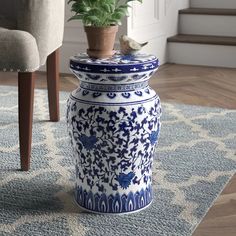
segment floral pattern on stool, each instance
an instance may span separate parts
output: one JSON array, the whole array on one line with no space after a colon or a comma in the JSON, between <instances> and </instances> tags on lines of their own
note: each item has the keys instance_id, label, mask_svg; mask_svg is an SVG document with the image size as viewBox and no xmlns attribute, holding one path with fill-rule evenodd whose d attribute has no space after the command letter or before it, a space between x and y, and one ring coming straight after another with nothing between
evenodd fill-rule
<instances>
[{"instance_id":1,"label":"floral pattern on stool","mask_svg":"<svg viewBox=\"0 0 236 236\"><path fill-rule=\"evenodd\" d=\"M67 119L68 129L72 144L76 168L76 200L81 207L89 211L100 213L128 213L137 211L145 208L152 202L152 173L153 153L159 137L160 129L161 103L158 95L149 87L148 83L149 77L158 69L158 62L157 58L151 55L141 54L134 55L127 57L117 53L111 59L101 60L103 59L96 60L90 59L85 53L71 58L70 63L70 67L72 71L78 78L81 82L79 88L72 92L68 101Z\"/></svg>"}]
</instances>

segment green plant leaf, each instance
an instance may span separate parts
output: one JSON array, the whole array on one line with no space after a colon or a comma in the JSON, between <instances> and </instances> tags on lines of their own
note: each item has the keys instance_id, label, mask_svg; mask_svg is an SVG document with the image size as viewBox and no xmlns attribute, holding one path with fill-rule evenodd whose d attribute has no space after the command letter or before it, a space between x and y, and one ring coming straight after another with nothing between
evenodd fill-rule
<instances>
[{"instance_id":1,"label":"green plant leaf","mask_svg":"<svg viewBox=\"0 0 236 236\"><path fill-rule=\"evenodd\" d=\"M68 19L68 21L75 20L82 20L83 18L83 16L79 15L74 15L76 16L72 16L72 17Z\"/></svg>"},{"instance_id":2,"label":"green plant leaf","mask_svg":"<svg viewBox=\"0 0 236 236\"><path fill-rule=\"evenodd\" d=\"M75 13L75 15L68 20L82 20L83 24L87 25L102 26L107 26L117 24L121 24L121 19L126 15L127 17L128 13L128 7L132 7L127 3L137 1L141 3L142 3L142 0L67 0L68 4L71 4L71 11Z\"/></svg>"},{"instance_id":3,"label":"green plant leaf","mask_svg":"<svg viewBox=\"0 0 236 236\"><path fill-rule=\"evenodd\" d=\"M128 9L126 8L122 8L120 7L116 9L115 12L123 14L122 15L122 17L127 14L128 14Z\"/></svg>"},{"instance_id":4,"label":"green plant leaf","mask_svg":"<svg viewBox=\"0 0 236 236\"><path fill-rule=\"evenodd\" d=\"M87 16L86 19L92 22L99 22L99 18L96 16Z\"/></svg>"},{"instance_id":5,"label":"green plant leaf","mask_svg":"<svg viewBox=\"0 0 236 236\"><path fill-rule=\"evenodd\" d=\"M112 6L109 4L104 4L106 3L102 4L101 3L101 7L105 12L110 13L112 12Z\"/></svg>"},{"instance_id":6,"label":"green plant leaf","mask_svg":"<svg viewBox=\"0 0 236 236\"><path fill-rule=\"evenodd\" d=\"M126 3L130 2L137 1L141 3L142 3L142 0L126 0Z\"/></svg>"}]
</instances>

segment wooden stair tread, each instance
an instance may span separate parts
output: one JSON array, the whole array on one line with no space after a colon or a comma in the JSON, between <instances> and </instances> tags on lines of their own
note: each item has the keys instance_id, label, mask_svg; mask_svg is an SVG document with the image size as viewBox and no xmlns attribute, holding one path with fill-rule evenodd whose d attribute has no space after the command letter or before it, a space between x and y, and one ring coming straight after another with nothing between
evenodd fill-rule
<instances>
[{"instance_id":1,"label":"wooden stair tread","mask_svg":"<svg viewBox=\"0 0 236 236\"><path fill-rule=\"evenodd\" d=\"M236 37L232 37L216 36L195 35L193 35L179 34L179 35L174 36L167 39L168 42L184 43L188 43L205 44L219 45L230 46L236 46Z\"/></svg>"},{"instance_id":2,"label":"wooden stair tread","mask_svg":"<svg viewBox=\"0 0 236 236\"><path fill-rule=\"evenodd\" d=\"M179 11L180 14L192 14L209 15L219 15L232 16L236 16L236 9L222 9L206 8L187 8L189 9L184 9Z\"/></svg>"}]
</instances>

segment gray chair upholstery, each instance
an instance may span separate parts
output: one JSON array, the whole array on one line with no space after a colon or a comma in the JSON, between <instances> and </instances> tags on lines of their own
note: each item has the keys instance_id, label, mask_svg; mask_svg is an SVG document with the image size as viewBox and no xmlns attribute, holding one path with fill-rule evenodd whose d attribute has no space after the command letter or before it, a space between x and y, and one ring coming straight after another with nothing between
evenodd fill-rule
<instances>
[{"instance_id":1,"label":"gray chair upholstery","mask_svg":"<svg viewBox=\"0 0 236 236\"><path fill-rule=\"evenodd\" d=\"M30 163L32 136L33 107L34 93L34 87L36 74L34 73L39 67L47 62L47 74L48 96L50 121L56 122L60 120L59 111L59 70L58 63L59 59L58 48L62 45L64 26L64 10L65 0L0 0L0 71L18 71L19 123L19 136L21 165L21 169L25 171L29 170Z\"/></svg>"},{"instance_id":2,"label":"gray chair upholstery","mask_svg":"<svg viewBox=\"0 0 236 236\"><path fill-rule=\"evenodd\" d=\"M45 64L48 56L54 51L62 45L64 25L64 10L65 0L1 0L0 5L0 71L23 71L21 72L30 71L28 72L36 71L40 66Z\"/></svg>"}]
</instances>

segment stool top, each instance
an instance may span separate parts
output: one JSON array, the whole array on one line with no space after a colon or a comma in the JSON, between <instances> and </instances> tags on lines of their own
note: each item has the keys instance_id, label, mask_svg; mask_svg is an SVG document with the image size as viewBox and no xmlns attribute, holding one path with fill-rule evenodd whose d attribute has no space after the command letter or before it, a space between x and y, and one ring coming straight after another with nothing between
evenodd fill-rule
<instances>
[{"instance_id":1,"label":"stool top","mask_svg":"<svg viewBox=\"0 0 236 236\"><path fill-rule=\"evenodd\" d=\"M159 61L154 55L142 54L139 53L134 55L123 55L117 52L110 58L106 59L94 59L90 58L86 53L82 53L70 58L70 69L76 71L91 73L111 74L136 73L150 71L157 69L159 65Z\"/></svg>"}]
</instances>

